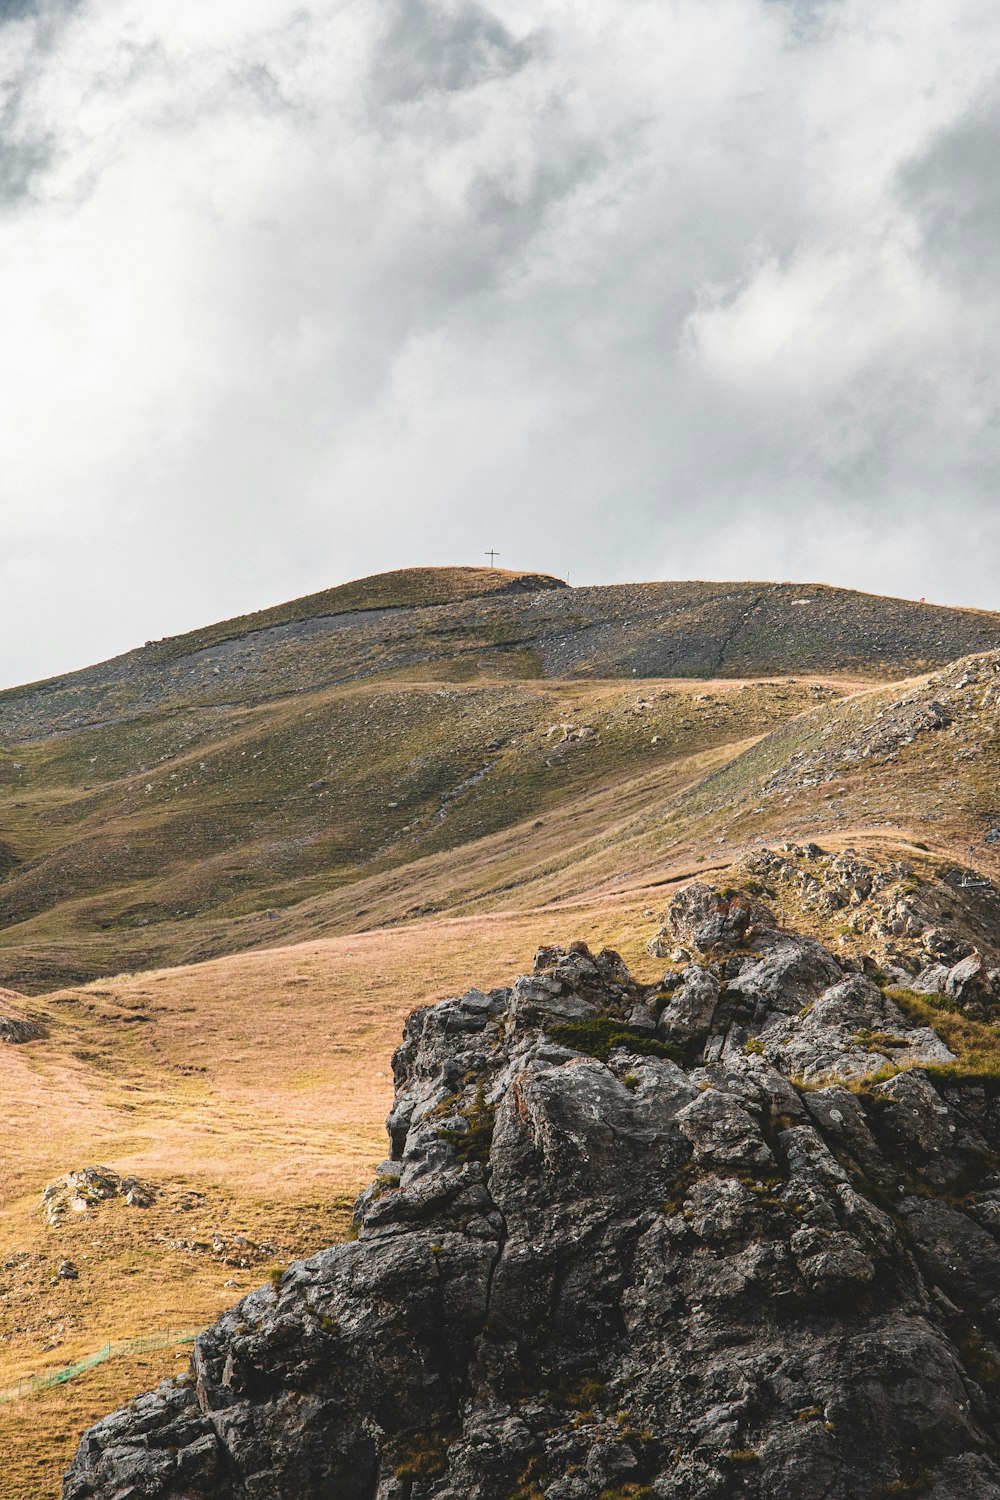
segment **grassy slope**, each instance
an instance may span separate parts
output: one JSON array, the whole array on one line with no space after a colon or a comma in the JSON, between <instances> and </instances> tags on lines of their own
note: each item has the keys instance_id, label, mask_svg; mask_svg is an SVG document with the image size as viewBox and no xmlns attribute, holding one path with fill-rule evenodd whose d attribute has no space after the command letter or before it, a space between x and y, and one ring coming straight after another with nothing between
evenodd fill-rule
<instances>
[{"instance_id":1,"label":"grassy slope","mask_svg":"<svg viewBox=\"0 0 1000 1500\"><path fill-rule=\"evenodd\" d=\"M126 692L115 721L0 751L0 978L34 990L123 968L150 970L27 1001L50 1025L47 1040L3 1052L10 1125L0 1149L0 1238L10 1249L0 1280L0 1384L64 1364L115 1337L204 1320L267 1272L263 1263L244 1272L163 1242L242 1230L289 1258L327 1242L344 1227L345 1204L381 1153L390 1049L411 1006L474 982L490 986L525 968L537 943L579 936L618 947L647 979L661 966L644 953L675 877L728 864L742 847L788 834L907 850L917 838L942 862L976 848L976 861L992 868L997 846L985 846L1000 741L978 686L769 683L590 680L594 666L613 658L623 673L653 642L670 651L694 622L730 667L786 648L799 664L820 650L816 622L790 630L789 619L820 622L842 599L797 606L766 585L762 596L680 585L669 624L632 589L622 607L636 623L627 649L580 627L568 680L501 680L495 656L477 667L483 639L515 651L480 600L477 644L440 655L430 682L412 665L369 680L254 702L158 704L139 713ZM78 1433L91 1419L177 1365L169 1350L110 1363L57 1391L0 1408L0 1459L10 1500L51 1496ZM162 1184L154 1210L107 1207L61 1231L46 1228L36 1210L41 1187L62 1171L103 1160ZM908 697L944 693L954 698L954 724L862 761L847 755ZM884 609L875 630L861 613L865 661L884 672L903 627ZM65 1255L82 1269L78 1282L52 1279ZM930 622L946 648L958 611ZM237 955L167 972L156 967L222 953ZM561 725L590 725L592 737L564 740ZM994 630L994 617L975 617L974 633ZM179 1206L189 1192L205 1195L195 1210ZM300 647L285 641L282 675Z\"/></svg>"},{"instance_id":2,"label":"grassy slope","mask_svg":"<svg viewBox=\"0 0 1000 1500\"><path fill-rule=\"evenodd\" d=\"M865 830L911 835L948 858L1000 876L1000 845L987 843L987 836L1000 819L995 770L1000 762L1000 654L991 653L919 679L870 691L818 709L789 723L677 799L670 811L679 847L696 847L711 834L738 846L780 836L848 839ZM913 728L922 710L938 702L946 708L952 722L941 728Z\"/></svg>"},{"instance_id":3,"label":"grassy slope","mask_svg":"<svg viewBox=\"0 0 1000 1500\"><path fill-rule=\"evenodd\" d=\"M997 725L972 704L949 730L918 734L888 758L844 759L836 745L872 737L905 688L869 689L840 705L806 682L751 685L564 683L364 686L237 712L224 734L214 716L172 715L49 742L33 751L7 793L5 827L27 862L0 886L0 981L35 990L49 983L422 917L537 905L618 883L646 883L666 866L686 866L763 838L817 834L850 839L857 829L915 830L942 851L975 847L979 862L990 868L996 849L983 841L996 816ZM591 739L562 742L562 723L595 726ZM146 772L127 775L141 753ZM819 754L821 775L804 773ZM773 724L784 725L748 749Z\"/></svg>"},{"instance_id":4,"label":"grassy slope","mask_svg":"<svg viewBox=\"0 0 1000 1500\"><path fill-rule=\"evenodd\" d=\"M31 1374L58 1369L118 1337L202 1324L265 1277L270 1261L243 1271L221 1263L209 1252L174 1250L164 1241L183 1239L207 1245L218 1231L277 1243L277 1263L328 1244L346 1229L346 1207L385 1150L384 1118L392 1091L388 1059L409 1009L475 982L489 988L529 966L534 947L565 935L567 925L596 944L615 942L638 966L655 923L634 905L604 902L577 910L426 924L226 958L200 967L152 972L48 996L33 1003L50 1028L46 1041L4 1052L7 1125L0 1146L0 1229L7 1265L0 1278L0 1388ZM57 1390L0 1406L0 1459L4 1500L55 1500L61 1474L84 1426L132 1394L182 1367L173 1349L108 1363ZM37 1213L41 1187L68 1169L99 1162L160 1184L159 1202L147 1211L108 1204L55 1230ZM79 1281L54 1277L64 1257L78 1265ZM205 1199L192 1210L181 1206L195 1192ZM650 979L657 965L645 956Z\"/></svg>"},{"instance_id":5,"label":"grassy slope","mask_svg":"<svg viewBox=\"0 0 1000 1500\"><path fill-rule=\"evenodd\" d=\"M568 866L567 849L631 806L657 805L668 791L699 774L701 756L725 754L836 690L817 684L691 684L549 683L387 684L357 686L240 710L156 714L21 748L0 759L0 815L8 844L21 861L0 885L0 980L25 990L151 964L195 959L316 931L317 908L326 907L326 931L343 931L454 904L456 897L427 893L399 903L399 872L411 868L418 885L433 862L483 889L510 885L513 875L496 871L505 835L512 837L521 869L553 861ZM476 851L456 863L457 847Z\"/></svg>"},{"instance_id":6,"label":"grassy slope","mask_svg":"<svg viewBox=\"0 0 1000 1500\"><path fill-rule=\"evenodd\" d=\"M314 904L313 920L335 919L347 929L373 917L388 921L388 903L414 915L429 907L464 913L533 905L647 886L673 873L729 863L742 850L786 838L816 839L833 847L868 841L883 849L923 844L943 862L970 864L1000 879L1000 844L985 842L988 832L1000 823L995 770L1000 761L1000 694L983 705L984 685L948 686L967 675L961 663L953 671L908 683L868 690L814 707L747 746L732 745L632 777L562 804L524 846L516 828L471 847L460 866L433 857L412 863L391 884L371 878ZM903 719L940 698L954 717L948 728L911 732ZM886 725L902 724L884 753L877 748ZM990 679L995 656L972 668Z\"/></svg>"}]
</instances>

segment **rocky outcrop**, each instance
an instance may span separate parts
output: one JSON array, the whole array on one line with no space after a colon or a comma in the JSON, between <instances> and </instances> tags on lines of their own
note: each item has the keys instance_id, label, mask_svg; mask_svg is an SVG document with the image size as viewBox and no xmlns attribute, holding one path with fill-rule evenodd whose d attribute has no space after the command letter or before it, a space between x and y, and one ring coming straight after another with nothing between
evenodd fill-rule
<instances>
[{"instance_id":1,"label":"rocky outcrop","mask_svg":"<svg viewBox=\"0 0 1000 1500\"><path fill-rule=\"evenodd\" d=\"M190 1374L104 1420L86 1435L64 1486L64 1500L673 1500L860 1500L921 1495L936 1500L1000 1500L996 1442L1000 1404L1000 1106L993 1086L947 1070L950 1053L934 1032L913 1022L858 964L777 927L757 900L691 889L674 910L675 931L698 955L659 986L638 986L616 954L549 948L511 989L467 994L413 1014L396 1057L389 1157L357 1205L357 1238L297 1264L227 1313L197 1341Z\"/></svg>"},{"instance_id":2,"label":"rocky outcrop","mask_svg":"<svg viewBox=\"0 0 1000 1500\"><path fill-rule=\"evenodd\" d=\"M45 1028L39 1023L16 1017L0 1015L0 1042L16 1045L20 1045L42 1038L45 1034Z\"/></svg>"},{"instance_id":3,"label":"rocky outcrop","mask_svg":"<svg viewBox=\"0 0 1000 1500\"><path fill-rule=\"evenodd\" d=\"M148 1208L155 1200L156 1191L155 1187L132 1176L122 1177L112 1169L102 1166L89 1166L66 1174L48 1185L42 1195L41 1209L46 1221L53 1226L59 1226L66 1216L86 1214L102 1202L120 1198L130 1207Z\"/></svg>"},{"instance_id":4,"label":"rocky outcrop","mask_svg":"<svg viewBox=\"0 0 1000 1500\"><path fill-rule=\"evenodd\" d=\"M1000 900L991 880L952 868L919 874L913 865L899 861L879 863L848 848L834 854L811 842L802 846L786 841L778 849L763 848L744 858L735 872L756 892L801 912L801 918L821 927L825 919L839 926L841 945L864 948L864 955L893 982L925 994L944 993L965 1013L985 1021L1000 1015ZM707 899L689 893L704 889L694 886L680 898L687 904ZM967 890L975 899L971 905L961 899ZM746 898L737 896L731 905L746 904ZM713 898L720 907L726 904L717 893Z\"/></svg>"},{"instance_id":5,"label":"rocky outcrop","mask_svg":"<svg viewBox=\"0 0 1000 1500\"><path fill-rule=\"evenodd\" d=\"M17 992L0 986L0 1043L19 1045L43 1038L46 1034L45 1027L38 1021L25 1014L22 1008L25 997Z\"/></svg>"}]
</instances>

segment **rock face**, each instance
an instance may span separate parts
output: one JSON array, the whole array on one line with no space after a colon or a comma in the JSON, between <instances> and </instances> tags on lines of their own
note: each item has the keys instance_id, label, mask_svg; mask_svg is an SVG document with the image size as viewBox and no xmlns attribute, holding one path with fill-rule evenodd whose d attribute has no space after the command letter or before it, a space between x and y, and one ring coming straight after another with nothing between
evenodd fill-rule
<instances>
[{"instance_id":1,"label":"rock face","mask_svg":"<svg viewBox=\"0 0 1000 1500\"><path fill-rule=\"evenodd\" d=\"M674 912L675 930L699 955L664 987L637 986L616 954L548 948L513 989L470 993L413 1014L396 1057L390 1157L357 1205L357 1237L298 1264L227 1313L197 1341L191 1372L101 1422L85 1436L64 1487L65 1500L694 1500L861 1500L922 1495L935 1500L1000 1500L996 1444L1000 1411L1000 1102L985 1084L917 1069L871 1078L887 1057L936 1065L951 1056L933 1031L916 1027L872 980L816 943L775 929L759 904L690 890Z\"/></svg>"}]
</instances>

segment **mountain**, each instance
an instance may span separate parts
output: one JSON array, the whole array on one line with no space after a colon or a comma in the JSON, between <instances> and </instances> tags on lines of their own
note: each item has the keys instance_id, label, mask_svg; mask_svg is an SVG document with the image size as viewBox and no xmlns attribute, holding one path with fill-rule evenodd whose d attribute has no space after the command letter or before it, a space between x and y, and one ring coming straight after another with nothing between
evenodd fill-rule
<instances>
[{"instance_id":1,"label":"mountain","mask_svg":"<svg viewBox=\"0 0 1000 1500\"><path fill-rule=\"evenodd\" d=\"M570 865L591 861L592 833L646 808L653 817L676 790L812 705L1000 642L1000 617L800 585L649 584L573 590L542 575L430 568L376 577L138 650L80 673L0 694L0 981L33 992L121 971L198 960L255 946L451 911L523 888L534 897L546 870L565 886ZM505 844L518 850L513 872ZM453 889L458 870L469 889Z\"/></svg>"},{"instance_id":2,"label":"mountain","mask_svg":"<svg viewBox=\"0 0 1000 1500\"><path fill-rule=\"evenodd\" d=\"M894 1139L873 1129L891 1079L928 1076L945 1109L960 1086L961 1135L981 1089L983 1139L991 1130L1000 808L995 804L1000 724L998 617L795 585L652 584L583 591L537 575L418 569L370 580L138 651L82 673L0 696L0 1037L7 1107L0 1171L0 1431L4 1500L53 1498L83 1431L109 1410L185 1367L193 1333L284 1269L350 1240L353 1202L384 1150L382 1121L393 1102L389 1060L408 1014L469 990L514 992L535 951L577 940L621 953L635 1005L675 991L692 965L726 990L751 952L703 953L673 927L672 902L692 882L764 906L767 943L819 944L841 975L871 978L904 1019L875 1002L837 1042L806 1027L770 1052L771 1011L738 1043L796 1092L803 1109L828 1086L857 1096L890 1169ZM679 1067L689 1081L728 1047L714 1087L726 1094L738 1034L725 1007ZM907 1166L906 1192L934 1195L988 1232L984 1177L939 1188ZM942 1333L978 1382L964 1334L990 1344L986 1317L935 1281L967 1322ZM876 1280L903 1306L902 1269L916 1242L892 1219L902 1238ZM957 1061L921 1067L902 1034L930 1028ZM513 1068L535 1034L516 1016L497 1044ZM643 1449L635 1475L600 1481L619 1500L647 1482ZM751 1254L785 1229L753 1221L739 1252ZM456 1115L476 1105L477 1079L455 1076ZM902 1467L886 1493L936 1493ZM927 1484L952 1484L943 1450L934 1449ZM852 1189L888 1214L889 1206L845 1163ZM600 1019L625 1022L610 992L595 995ZM573 1046L559 1066L605 1064ZM957 1473L987 1484L963 1446ZM277 1363L273 1396L286 1417L284 1368ZM736 1495L750 1468L719 1469ZM770 1441L767 1424L745 1435L749 1450ZM838 1077L805 1076L832 1055ZM420 1048L417 1069L451 1066ZM131 1415L114 1428L134 1447Z\"/></svg>"},{"instance_id":3,"label":"mountain","mask_svg":"<svg viewBox=\"0 0 1000 1500\"><path fill-rule=\"evenodd\" d=\"M910 968L889 975L786 928L753 891L690 886L670 903L673 964L658 985L638 985L616 952L548 947L513 987L472 992L411 1015L396 1059L389 1156L356 1208L356 1237L276 1274L200 1336L189 1373L96 1425L85 1437L65 1483L64 1500L220 1500L397 1497L401 1500L710 1500L855 1500L922 1495L937 1500L1000 1500L995 1434L1000 1420L998 1098L999 920L980 935L990 961L949 930L909 927ZM850 859L819 864L814 888L864 906L880 876ZM754 868L779 882L793 861L762 857Z\"/></svg>"}]
</instances>

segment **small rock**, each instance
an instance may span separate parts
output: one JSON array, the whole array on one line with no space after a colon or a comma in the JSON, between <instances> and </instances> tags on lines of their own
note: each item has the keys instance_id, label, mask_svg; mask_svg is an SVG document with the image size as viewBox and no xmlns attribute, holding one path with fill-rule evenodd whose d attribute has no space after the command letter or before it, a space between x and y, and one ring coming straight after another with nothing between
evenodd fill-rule
<instances>
[{"instance_id":1,"label":"small rock","mask_svg":"<svg viewBox=\"0 0 1000 1500\"><path fill-rule=\"evenodd\" d=\"M46 1034L44 1028L41 1024L23 1019L0 1015L0 1042L16 1045L23 1044L43 1038Z\"/></svg>"}]
</instances>

